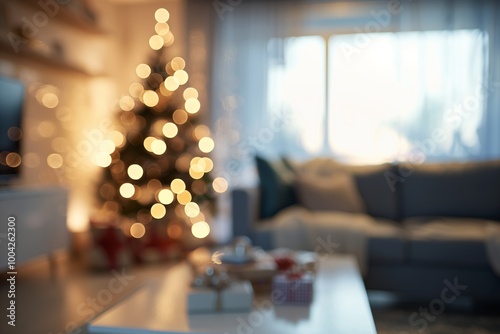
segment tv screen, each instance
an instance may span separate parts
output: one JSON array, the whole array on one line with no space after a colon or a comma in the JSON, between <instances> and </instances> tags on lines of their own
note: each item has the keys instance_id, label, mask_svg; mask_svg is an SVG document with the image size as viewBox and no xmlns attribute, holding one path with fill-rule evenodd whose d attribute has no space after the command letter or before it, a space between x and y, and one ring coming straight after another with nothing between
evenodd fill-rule
<instances>
[{"instance_id":1,"label":"tv screen","mask_svg":"<svg viewBox=\"0 0 500 334\"><path fill-rule=\"evenodd\" d=\"M12 178L18 175L20 170L21 156L20 147L22 134L21 125L25 94L25 87L21 82L10 78L0 76L0 181Z\"/></svg>"}]
</instances>

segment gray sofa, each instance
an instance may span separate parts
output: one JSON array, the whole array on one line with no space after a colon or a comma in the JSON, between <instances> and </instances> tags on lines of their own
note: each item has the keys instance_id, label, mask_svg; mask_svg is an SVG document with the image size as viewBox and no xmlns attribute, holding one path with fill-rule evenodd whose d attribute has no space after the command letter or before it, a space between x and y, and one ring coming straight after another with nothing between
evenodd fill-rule
<instances>
[{"instance_id":1,"label":"gray sofa","mask_svg":"<svg viewBox=\"0 0 500 334\"><path fill-rule=\"evenodd\" d=\"M366 214L372 217L375 226L390 226L391 233L372 233L367 239L367 270L365 276L365 283L368 289L391 291L403 296L428 302L441 296L442 291L446 288L445 280L468 286L462 293L462 298L471 298L477 301L489 303L500 303L500 277L493 271L487 250L488 226L500 223L500 161L488 162L410 165L343 166L352 174L366 209ZM275 217L262 218L262 208L266 195L261 187L232 190L232 209L233 235L248 235L256 245L269 249L276 246ZM269 186L266 191L269 198Z\"/></svg>"}]
</instances>

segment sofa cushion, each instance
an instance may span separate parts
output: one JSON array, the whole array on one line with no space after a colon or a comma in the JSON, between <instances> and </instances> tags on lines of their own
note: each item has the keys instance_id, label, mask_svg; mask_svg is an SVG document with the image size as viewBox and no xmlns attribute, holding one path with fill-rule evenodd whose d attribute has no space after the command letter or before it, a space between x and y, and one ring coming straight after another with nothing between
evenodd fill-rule
<instances>
[{"instance_id":1,"label":"sofa cushion","mask_svg":"<svg viewBox=\"0 0 500 334\"><path fill-rule=\"evenodd\" d=\"M467 217L500 220L500 161L495 162L442 164L432 164L416 166L413 172L405 177L401 175L405 181L397 185L400 191L401 217L432 216Z\"/></svg>"},{"instance_id":2,"label":"sofa cushion","mask_svg":"<svg viewBox=\"0 0 500 334\"><path fill-rule=\"evenodd\" d=\"M340 211L354 213L361 213L365 212L363 201L360 196L353 178L349 173L342 171L337 171L328 176L318 175L298 175L296 182L296 186L297 196L300 204L306 208L313 211Z\"/></svg>"},{"instance_id":3,"label":"sofa cushion","mask_svg":"<svg viewBox=\"0 0 500 334\"><path fill-rule=\"evenodd\" d=\"M279 160L272 162L257 156L256 161L257 169L260 181L260 218L267 218L271 217L283 209L297 203L294 186L295 176L293 172Z\"/></svg>"},{"instance_id":4,"label":"sofa cushion","mask_svg":"<svg viewBox=\"0 0 500 334\"><path fill-rule=\"evenodd\" d=\"M387 174L393 172L393 167L389 164L381 164L383 165L359 166L349 166L348 169L354 176L359 192L364 202L367 213L375 217L396 220L399 218L397 195L395 191L391 190L387 180Z\"/></svg>"},{"instance_id":5,"label":"sofa cushion","mask_svg":"<svg viewBox=\"0 0 500 334\"><path fill-rule=\"evenodd\" d=\"M459 218L415 218L407 219L402 223L408 238L408 253L410 261L416 263L421 263L443 265L489 266L489 261L485 243L487 236L487 227L491 222L487 220Z\"/></svg>"},{"instance_id":6,"label":"sofa cushion","mask_svg":"<svg viewBox=\"0 0 500 334\"><path fill-rule=\"evenodd\" d=\"M373 217L384 218L394 220L399 218L397 198L396 192L392 190L388 183L387 174L395 172L393 166L389 164L375 165L348 165L342 164L330 158L315 158L301 165L299 169L301 173L325 176L331 175L340 171L347 172L353 176L359 193L363 201L366 212Z\"/></svg>"}]
</instances>

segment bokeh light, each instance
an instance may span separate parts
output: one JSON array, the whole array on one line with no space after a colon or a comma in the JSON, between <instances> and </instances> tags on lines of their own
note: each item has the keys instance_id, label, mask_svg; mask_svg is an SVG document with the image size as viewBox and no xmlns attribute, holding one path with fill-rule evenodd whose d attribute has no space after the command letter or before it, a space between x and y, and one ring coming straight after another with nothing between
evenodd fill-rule
<instances>
[{"instance_id":1,"label":"bokeh light","mask_svg":"<svg viewBox=\"0 0 500 334\"><path fill-rule=\"evenodd\" d=\"M108 154L112 154L115 150L115 146L112 140L103 140L99 145L99 149L100 151Z\"/></svg>"},{"instance_id":2,"label":"bokeh light","mask_svg":"<svg viewBox=\"0 0 500 334\"><path fill-rule=\"evenodd\" d=\"M21 129L17 127L10 127L7 132L7 134L10 140L15 141L19 141L22 137L23 133Z\"/></svg>"},{"instance_id":3,"label":"bokeh light","mask_svg":"<svg viewBox=\"0 0 500 334\"><path fill-rule=\"evenodd\" d=\"M185 205L190 202L191 202L192 198L192 196L189 191L185 190L184 191L178 194L177 196L177 200L180 204Z\"/></svg>"},{"instance_id":4,"label":"bokeh light","mask_svg":"<svg viewBox=\"0 0 500 334\"><path fill-rule=\"evenodd\" d=\"M173 119L176 124L181 125L187 122L188 118L188 116L187 112L181 109L177 109L173 114Z\"/></svg>"},{"instance_id":5,"label":"bokeh light","mask_svg":"<svg viewBox=\"0 0 500 334\"><path fill-rule=\"evenodd\" d=\"M119 191L121 196L125 198L130 198L134 195L135 191L135 187L131 184L129 183L125 183L121 185Z\"/></svg>"},{"instance_id":6,"label":"bokeh light","mask_svg":"<svg viewBox=\"0 0 500 334\"><path fill-rule=\"evenodd\" d=\"M170 91L175 91L179 86L179 81L176 77L172 76L170 76L165 79L164 84L165 88Z\"/></svg>"},{"instance_id":7,"label":"bokeh light","mask_svg":"<svg viewBox=\"0 0 500 334\"><path fill-rule=\"evenodd\" d=\"M51 168L56 169L62 167L63 163L63 157L60 155L56 153L52 153L54 154L50 154L47 158L47 163Z\"/></svg>"},{"instance_id":8,"label":"bokeh light","mask_svg":"<svg viewBox=\"0 0 500 334\"><path fill-rule=\"evenodd\" d=\"M148 137L144 139L143 143L144 147L147 151L152 152L152 143L157 140L155 137Z\"/></svg>"},{"instance_id":9,"label":"bokeh light","mask_svg":"<svg viewBox=\"0 0 500 334\"><path fill-rule=\"evenodd\" d=\"M174 36L170 30L169 32L162 36L164 40L164 46L169 47L167 46L171 46L173 44L175 39Z\"/></svg>"},{"instance_id":10,"label":"bokeh light","mask_svg":"<svg viewBox=\"0 0 500 334\"><path fill-rule=\"evenodd\" d=\"M139 64L136 68L136 72L137 76L143 79L144 79L148 78L151 73L151 69L149 65L145 64L141 63L143 64Z\"/></svg>"},{"instance_id":11,"label":"bokeh light","mask_svg":"<svg viewBox=\"0 0 500 334\"><path fill-rule=\"evenodd\" d=\"M133 109L135 105L135 102L131 96L124 96L120 98L119 103L120 108L125 111L129 111Z\"/></svg>"},{"instance_id":12,"label":"bokeh light","mask_svg":"<svg viewBox=\"0 0 500 334\"><path fill-rule=\"evenodd\" d=\"M127 171L127 172L130 178L134 180L138 180L142 177L144 173L143 169L140 165L136 164L134 164L130 166L129 167Z\"/></svg>"},{"instance_id":13,"label":"bokeh light","mask_svg":"<svg viewBox=\"0 0 500 334\"><path fill-rule=\"evenodd\" d=\"M199 239L202 239L207 237L210 233L210 227L207 222L203 221L201 221L192 225L191 230L193 236Z\"/></svg>"},{"instance_id":14,"label":"bokeh light","mask_svg":"<svg viewBox=\"0 0 500 334\"><path fill-rule=\"evenodd\" d=\"M159 203L155 203L151 208L151 213L152 217L156 219L160 219L164 217L166 213L166 209L164 205Z\"/></svg>"},{"instance_id":15,"label":"bokeh light","mask_svg":"<svg viewBox=\"0 0 500 334\"><path fill-rule=\"evenodd\" d=\"M180 85L182 85L186 84L189 78L189 76L187 72L183 70L179 70L174 73L174 76L177 80Z\"/></svg>"},{"instance_id":16,"label":"bokeh light","mask_svg":"<svg viewBox=\"0 0 500 334\"><path fill-rule=\"evenodd\" d=\"M164 22L157 22L155 26L155 30L158 35L164 35L168 33L170 29L168 23Z\"/></svg>"},{"instance_id":17,"label":"bokeh light","mask_svg":"<svg viewBox=\"0 0 500 334\"><path fill-rule=\"evenodd\" d=\"M219 193L224 193L228 188L228 182L222 177L218 177L214 179L212 183L213 187L214 190Z\"/></svg>"},{"instance_id":18,"label":"bokeh light","mask_svg":"<svg viewBox=\"0 0 500 334\"><path fill-rule=\"evenodd\" d=\"M145 90L143 86L139 83L134 83L130 85L129 90L130 95L135 98L138 98L143 95L143 94Z\"/></svg>"},{"instance_id":19,"label":"bokeh light","mask_svg":"<svg viewBox=\"0 0 500 334\"><path fill-rule=\"evenodd\" d=\"M109 154L102 152L100 152L95 155L95 164L100 167L105 168L109 166L112 162L112 158Z\"/></svg>"},{"instance_id":20,"label":"bokeh light","mask_svg":"<svg viewBox=\"0 0 500 334\"><path fill-rule=\"evenodd\" d=\"M134 223L130 228L130 235L135 238L140 238L144 236L146 231L146 230L144 225L140 223Z\"/></svg>"},{"instance_id":21,"label":"bokeh light","mask_svg":"<svg viewBox=\"0 0 500 334\"><path fill-rule=\"evenodd\" d=\"M164 40L162 36L157 35L153 35L149 40L149 44L152 50L158 50L162 48L164 44Z\"/></svg>"},{"instance_id":22,"label":"bokeh light","mask_svg":"<svg viewBox=\"0 0 500 334\"><path fill-rule=\"evenodd\" d=\"M171 62L171 66L174 71L184 70L186 64L184 59L181 57L174 57Z\"/></svg>"},{"instance_id":23,"label":"bokeh light","mask_svg":"<svg viewBox=\"0 0 500 334\"><path fill-rule=\"evenodd\" d=\"M170 187L172 192L176 194L179 194L185 190L186 190L186 185L183 180L176 178L171 183Z\"/></svg>"},{"instance_id":24,"label":"bokeh light","mask_svg":"<svg viewBox=\"0 0 500 334\"><path fill-rule=\"evenodd\" d=\"M168 21L170 17L170 14L167 9L163 8L160 8L156 10L154 16L157 22L164 23Z\"/></svg>"},{"instance_id":25,"label":"bokeh light","mask_svg":"<svg viewBox=\"0 0 500 334\"><path fill-rule=\"evenodd\" d=\"M170 138L171 138L175 137L178 133L178 127L174 123L168 122L163 126L162 131L165 137Z\"/></svg>"},{"instance_id":26,"label":"bokeh light","mask_svg":"<svg viewBox=\"0 0 500 334\"><path fill-rule=\"evenodd\" d=\"M206 125L200 124L201 125L197 125L194 130L194 135L197 140L200 140L201 138L210 136L210 130Z\"/></svg>"},{"instance_id":27,"label":"bokeh light","mask_svg":"<svg viewBox=\"0 0 500 334\"><path fill-rule=\"evenodd\" d=\"M21 163L22 160L20 155L14 152L10 152L12 153L7 154L6 159L5 157L7 166L11 167L12 168L18 167Z\"/></svg>"},{"instance_id":28,"label":"bokeh light","mask_svg":"<svg viewBox=\"0 0 500 334\"><path fill-rule=\"evenodd\" d=\"M51 109L57 107L57 106L59 103L59 99L57 95L53 93L50 92L43 95L41 100L43 105L46 107Z\"/></svg>"},{"instance_id":29,"label":"bokeh light","mask_svg":"<svg viewBox=\"0 0 500 334\"><path fill-rule=\"evenodd\" d=\"M209 137L204 137L202 138L201 138L198 144L201 151L205 153L209 153L210 152L214 149L215 145L214 140Z\"/></svg>"},{"instance_id":30,"label":"bokeh light","mask_svg":"<svg viewBox=\"0 0 500 334\"><path fill-rule=\"evenodd\" d=\"M186 100L190 99L188 98L192 98L196 99L199 97L199 93L198 92L195 88L191 87L187 88L186 88L183 93L183 98Z\"/></svg>"},{"instance_id":31,"label":"bokeh light","mask_svg":"<svg viewBox=\"0 0 500 334\"><path fill-rule=\"evenodd\" d=\"M212 170L214 166L213 162L210 158L206 157L203 157L202 160L204 164L204 168L203 171L204 173L208 173Z\"/></svg>"},{"instance_id":32,"label":"bokeh light","mask_svg":"<svg viewBox=\"0 0 500 334\"><path fill-rule=\"evenodd\" d=\"M153 180L148 181L147 188L151 193L155 193L161 189L162 188L162 184L159 180L155 179L151 179Z\"/></svg>"},{"instance_id":33,"label":"bokeh light","mask_svg":"<svg viewBox=\"0 0 500 334\"><path fill-rule=\"evenodd\" d=\"M146 90L142 96L144 104L149 107L153 107L157 105L159 101L159 99L158 94L154 91L150 90Z\"/></svg>"},{"instance_id":34,"label":"bokeh light","mask_svg":"<svg viewBox=\"0 0 500 334\"><path fill-rule=\"evenodd\" d=\"M156 139L151 144L151 150L154 154L159 155L160 155L166 152L167 148L167 147L166 143L162 140Z\"/></svg>"},{"instance_id":35,"label":"bokeh light","mask_svg":"<svg viewBox=\"0 0 500 334\"><path fill-rule=\"evenodd\" d=\"M56 126L52 122L48 121L42 121L37 127L37 131L40 136L46 138L48 138L54 135L56 130Z\"/></svg>"},{"instance_id":36,"label":"bokeh light","mask_svg":"<svg viewBox=\"0 0 500 334\"><path fill-rule=\"evenodd\" d=\"M174 199L174 195L172 191L168 189L162 189L158 194L158 200L163 204L167 205L172 203Z\"/></svg>"},{"instance_id":37,"label":"bokeh light","mask_svg":"<svg viewBox=\"0 0 500 334\"><path fill-rule=\"evenodd\" d=\"M193 179L197 180L202 178L204 174L204 172L202 171L196 170L196 168L190 167L189 170L189 174Z\"/></svg>"},{"instance_id":38,"label":"bokeh light","mask_svg":"<svg viewBox=\"0 0 500 334\"><path fill-rule=\"evenodd\" d=\"M200 109L201 105L199 101L195 98L190 98L186 100L185 104L185 108L188 113L193 114L197 113Z\"/></svg>"},{"instance_id":39,"label":"bokeh light","mask_svg":"<svg viewBox=\"0 0 500 334\"><path fill-rule=\"evenodd\" d=\"M190 202L185 205L184 210L185 214L189 217L195 217L199 215L200 211L199 205L197 203L193 202Z\"/></svg>"}]
</instances>

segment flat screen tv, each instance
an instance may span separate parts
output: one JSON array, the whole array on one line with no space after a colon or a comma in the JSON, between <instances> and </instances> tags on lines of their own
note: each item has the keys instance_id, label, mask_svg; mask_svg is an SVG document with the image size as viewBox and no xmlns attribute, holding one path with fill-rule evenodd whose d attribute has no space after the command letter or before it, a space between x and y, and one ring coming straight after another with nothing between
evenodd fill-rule
<instances>
[{"instance_id":1,"label":"flat screen tv","mask_svg":"<svg viewBox=\"0 0 500 334\"><path fill-rule=\"evenodd\" d=\"M16 178L20 172L20 157L22 130L21 132L23 110L25 97L25 87L21 81L1 76L0 77L0 183Z\"/></svg>"}]
</instances>

